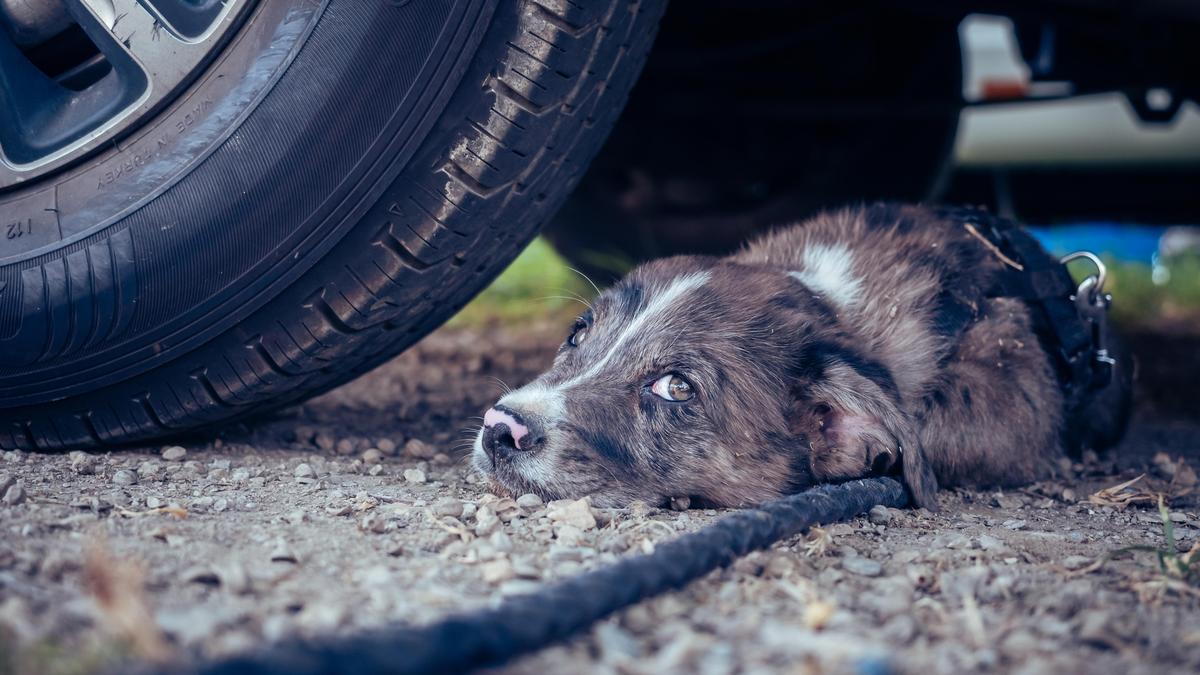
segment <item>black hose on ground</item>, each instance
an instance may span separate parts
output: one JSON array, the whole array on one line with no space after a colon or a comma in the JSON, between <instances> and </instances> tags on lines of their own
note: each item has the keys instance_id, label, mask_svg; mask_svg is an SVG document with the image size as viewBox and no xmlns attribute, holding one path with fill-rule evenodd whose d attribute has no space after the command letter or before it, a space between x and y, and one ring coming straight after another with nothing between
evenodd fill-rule
<instances>
[{"instance_id":1,"label":"black hose on ground","mask_svg":"<svg viewBox=\"0 0 1200 675\"><path fill-rule=\"evenodd\" d=\"M888 478L871 478L834 485L823 485L723 517L704 529L658 545L654 553L631 557L548 586L536 592L507 598L498 607L457 615L429 625L384 628L355 636L320 641L283 643L266 650L201 665L189 671L204 675L270 675L455 673L500 664L576 635L606 616L657 595L680 588L754 550L760 550L818 524L850 519L879 504L899 508L908 504L908 495L898 481Z\"/></svg>"}]
</instances>

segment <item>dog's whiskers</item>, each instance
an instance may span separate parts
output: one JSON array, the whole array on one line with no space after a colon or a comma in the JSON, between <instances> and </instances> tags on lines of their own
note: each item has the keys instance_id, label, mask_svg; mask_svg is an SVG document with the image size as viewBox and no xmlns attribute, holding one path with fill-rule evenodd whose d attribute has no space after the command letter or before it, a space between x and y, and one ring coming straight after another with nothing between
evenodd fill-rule
<instances>
[{"instance_id":1,"label":"dog's whiskers","mask_svg":"<svg viewBox=\"0 0 1200 675\"><path fill-rule=\"evenodd\" d=\"M597 295L600 295L602 292L600 288L585 274L581 271L572 267L567 266L567 269L577 274L585 280L595 291Z\"/></svg>"}]
</instances>

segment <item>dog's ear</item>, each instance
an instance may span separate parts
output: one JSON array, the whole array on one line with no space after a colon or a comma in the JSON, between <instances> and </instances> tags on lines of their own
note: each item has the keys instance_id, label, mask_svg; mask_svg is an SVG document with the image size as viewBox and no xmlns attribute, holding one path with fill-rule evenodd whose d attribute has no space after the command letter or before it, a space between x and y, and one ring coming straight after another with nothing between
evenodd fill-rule
<instances>
[{"instance_id":1,"label":"dog's ear","mask_svg":"<svg viewBox=\"0 0 1200 675\"><path fill-rule=\"evenodd\" d=\"M894 386L883 370L833 349L811 350L806 352L822 359L816 368L809 364L808 373L794 388L790 424L794 433L808 444L809 460L813 476L817 481L842 480L877 475L900 475L916 505L936 510L937 481L925 457L911 421L899 408Z\"/></svg>"}]
</instances>

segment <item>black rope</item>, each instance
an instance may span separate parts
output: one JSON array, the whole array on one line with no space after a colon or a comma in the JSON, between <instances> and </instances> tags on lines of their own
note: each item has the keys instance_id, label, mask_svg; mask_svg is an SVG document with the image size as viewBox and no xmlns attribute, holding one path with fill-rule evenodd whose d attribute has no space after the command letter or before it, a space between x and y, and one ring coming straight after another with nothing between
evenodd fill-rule
<instances>
[{"instance_id":1,"label":"black rope","mask_svg":"<svg viewBox=\"0 0 1200 675\"><path fill-rule=\"evenodd\" d=\"M189 671L205 675L270 675L455 673L482 667L495 666L580 633L600 619L643 600L679 588L752 551L762 549L816 525L852 518L879 504L899 508L908 504L908 495L898 482L889 478L874 478L821 486L725 516L704 529L658 545L654 553L627 558L616 563L572 577L530 594L511 597L495 608L457 615L429 625L388 627L352 637L308 642L285 642L266 650L202 665Z\"/></svg>"}]
</instances>

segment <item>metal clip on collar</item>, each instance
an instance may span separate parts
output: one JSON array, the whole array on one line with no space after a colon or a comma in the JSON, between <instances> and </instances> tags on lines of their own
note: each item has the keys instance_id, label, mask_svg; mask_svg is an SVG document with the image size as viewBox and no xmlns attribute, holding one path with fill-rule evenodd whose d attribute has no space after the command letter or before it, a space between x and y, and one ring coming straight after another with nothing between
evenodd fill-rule
<instances>
[{"instance_id":1,"label":"metal clip on collar","mask_svg":"<svg viewBox=\"0 0 1200 675\"><path fill-rule=\"evenodd\" d=\"M1106 267L1099 257L1088 251L1077 251L1060 258L1060 262L1064 265L1079 259L1087 259L1096 269L1096 274L1088 276L1082 280L1072 298L1080 315L1092 328L1094 350L1094 360L1103 367L1103 372L1095 373L1100 384L1107 383L1112 367L1116 362L1109 353L1108 322L1108 311L1111 305L1112 295L1103 291L1107 275Z\"/></svg>"}]
</instances>

